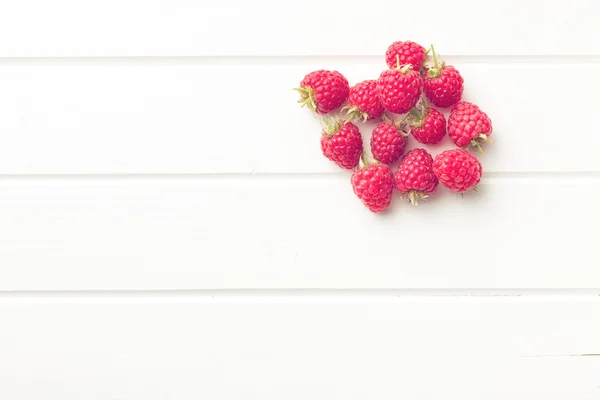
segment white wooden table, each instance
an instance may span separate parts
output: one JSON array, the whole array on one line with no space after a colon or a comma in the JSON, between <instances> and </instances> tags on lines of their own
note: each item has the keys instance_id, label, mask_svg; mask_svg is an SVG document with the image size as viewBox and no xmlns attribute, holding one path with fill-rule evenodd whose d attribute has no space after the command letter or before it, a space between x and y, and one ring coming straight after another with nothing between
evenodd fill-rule
<instances>
[{"instance_id":1,"label":"white wooden table","mask_svg":"<svg viewBox=\"0 0 600 400\"><path fill-rule=\"evenodd\" d=\"M600 223L600 134L596 120L600 99L600 6L595 0L486 2L429 0L426 4L374 0L367 2L305 1L72 0L0 2L0 225L0 398L13 400L138 399L258 399L262 400L401 399L573 399L600 399L600 263L597 228ZM348 175L319 154L320 124L297 105L294 88L311 69L338 69L353 83L377 76L385 66L383 55L390 42L407 39L432 44L465 78L465 99L478 103L493 119L495 143L480 157L485 173L479 192L460 197L440 190L434 199L415 210L397 196L387 215L371 215L353 195ZM360 126L367 140L372 124Z\"/></svg>"}]
</instances>

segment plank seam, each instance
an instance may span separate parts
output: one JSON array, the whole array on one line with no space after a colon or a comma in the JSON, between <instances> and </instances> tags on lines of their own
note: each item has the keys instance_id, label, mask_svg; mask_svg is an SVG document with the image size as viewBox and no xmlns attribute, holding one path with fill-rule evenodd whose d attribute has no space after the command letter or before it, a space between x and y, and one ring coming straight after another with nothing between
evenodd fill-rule
<instances>
[{"instance_id":1,"label":"plank seam","mask_svg":"<svg viewBox=\"0 0 600 400\"><path fill-rule=\"evenodd\" d=\"M229 64L236 65L240 64L251 65L303 65L319 63L341 63L364 64L384 63L383 55L318 55L241 55L187 56L123 56L91 57L0 57L0 66L29 66L67 65L220 65ZM446 55L445 60L451 64L517 64L574 65L600 64L600 55Z\"/></svg>"},{"instance_id":2,"label":"plank seam","mask_svg":"<svg viewBox=\"0 0 600 400\"><path fill-rule=\"evenodd\" d=\"M600 288L583 288L521 289L435 289L423 288L421 289L213 289L119 290L18 290L12 291L8 290L0 291L0 299L15 298L110 298L119 297L132 298L149 297L172 298L183 297L232 298L242 297L253 298L276 297L317 298L383 298L428 297L436 298L450 297L457 298L464 297L481 298L504 297L554 297L573 296L600 297Z\"/></svg>"},{"instance_id":3,"label":"plank seam","mask_svg":"<svg viewBox=\"0 0 600 400\"><path fill-rule=\"evenodd\" d=\"M0 174L0 181L35 181L40 180L49 181L56 180L61 181L66 180L70 181L91 180L159 180L231 180L246 179L250 180L287 179L312 179L317 180L344 179L348 178L349 173L337 171L333 172L296 172L240 172L176 173L110 173L36 174ZM490 183L494 181L527 179L548 180L600 180L600 171L485 171L482 183Z\"/></svg>"}]
</instances>

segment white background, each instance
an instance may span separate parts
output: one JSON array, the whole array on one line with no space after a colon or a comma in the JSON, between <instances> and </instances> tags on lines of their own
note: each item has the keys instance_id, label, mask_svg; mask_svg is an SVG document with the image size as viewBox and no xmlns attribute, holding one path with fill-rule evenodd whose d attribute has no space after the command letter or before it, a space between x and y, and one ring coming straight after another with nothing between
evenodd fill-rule
<instances>
[{"instance_id":1,"label":"white background","mask_svg":"<svg viewBox=\"0 0 600 400\"><path fill-rule=\"evenodd\" d=\"M600 399L600 260L597 254L600 182L599 134L596 119L600 81L599 5L594 0L485 2L464 0L413 3L378 0L355 4L339 1L274 1L108 0L1 1L0 7L0 399L81 399L345 399ZM295 88L307 71L336 68L353 83L374 78L385 68L384 53L391 41L408 39L435 47L465 78L465 99L478 103L493 119L495 143L480 157L485 173L479 192L462 197L440 190L432 200L413 209L396 194L389 213L371 215L353 194L348 176L319 153L320 124L297 105ZM361 125L366 144L373 125ZM434 155L450 144L429 148Z\"/></svg>"}]
</instances>

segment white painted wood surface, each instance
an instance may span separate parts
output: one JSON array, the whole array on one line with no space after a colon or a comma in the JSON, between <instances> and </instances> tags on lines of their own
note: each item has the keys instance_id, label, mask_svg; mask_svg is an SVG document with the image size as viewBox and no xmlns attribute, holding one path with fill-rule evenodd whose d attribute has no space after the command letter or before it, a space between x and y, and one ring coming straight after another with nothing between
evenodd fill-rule
<instances>
[{"instance_id":1,"label":"white painted wood surface","mask_svg":"<svg viewBox=\"0 0 600 400\"><path fill-rule=\"evenodd\" d=\"M235 62L195 60L38 60L0 61L0 99L2 143L0 150L0 171L6 174L169 173L340 173L340 169L323 157L319 150L320 126L307 110L300 110L296 101L298 96L291 88L296 87L306 72L322 67L340 69L354 84L365 78L376 78L382 69L381 60L361 62L350 59L295 64L295 59L270 64L270 59L243 65L245 58ZM594 95L589 87L600 87L600 63L528 63L516 58L517 62L489 63L491 59L456 63L466 80L465 99L477 102L493 118L495 146L489 146L483 160L486 172L600 171L600 159L595 155L600 139L587 117L596 111L597 104L587 99ZM366 124L362 132L368 137L375 124ZM566 71L572 74L567 80L558 78ZM565 105L557 112L551 107L558 103ZM575 142L566 147L570 137L576 137ZM431 146L433 153L440 151L440 146Z\"/></svg>"},{"instance_id":2,"label":"white painted wood surface","mask_svg":"<svg viewBox=\"0 0 600 400\"><path fill-rule=\"evenodd\" d=\"M339 1L272 1L109 0L101 1L0 1L0 207L0 398L13 400L196 399L551 399L588 400L600 398L600 262L595 231L599 223L600 168L598 127L594 123L600 85L599 4L592 0L479 2L430 0L427 7L378 0L356 5ZM297 105L293 88L309 70L324 68L341 70L352 82L377 77L384 65L383 54L388 44L403 38L431 44L463 73L466 83L465 98L478 103L493 119L495 143L480 158L485 170L480 192L459 197L443 191L415 210L396 196L388 215L371 215L352 194L348 173L338 169L319 154L319 123ZM401 17L416 7L422 18ZM361 126L366 144L373 125ZM434 154L451 145L447 142L430 148Z\"/></svg>"},{"instance_id":3,"label":"white painted wood surface","mask_svg":"<svg viewBox=\"0 0 600 400\"><path fill-rule=\"evenodd\" d=\"M354 197L348 176L258 176L253 177L157 178L12 179L0 183L0 219L4 228L0 232L0 290L155 290L162 289L295 288L579 288L600 287L595 246L597 238L585 231L586 224L598 222L595 212L600 181L586 176L558 178L491 178L483 182L479 191L462 196L440 191L440 195L416 209L396 195L390 214L373 215ZM548 220L554 213L564 218L551 224Z\"/></svg>"},{"instance_id":4,"label":"white painted wood surface","mask_svg":"<svg viewBox=\"0 0 600 400\"><path fill-rule=\"evenodd\" d=\"M152 297L68 298L0 299L3 328L0 332L0 390L5 398L27 400L42 397L49 400L110 399L308 399L434 399L438 398L474 400L484 399L597 399L600 392L600 357L589 355L600 350L600 300L564 298L398 298L378 297L316 298L281 297L219 298Z\"/></svg>"},{"instance_id":5,"label":"white painted wood surface","mask_svg":"<svg viewBox=\"0 0 600 400\"><path fill-rule=\"evenodd\" d=\"M585 54L600 55L596 24L599 14L595 0L574 0L567 2L559 0L508 0L492 3L473 0L432 0L421 8L404 3L374 0L364 4L334 1L306 0L299 2L226 0L217 2L212 0L109 0L82 3L76 0L23 0L16 2L3 1L0 10L0 36L8 39L0 43L0 55L14 57L119 56L286 55L334 55L361 54L378 55L384 52L390 39L403 34L426 43L435 42L447 54L508 54L512 55Z\"/></svg>"}]
</instances>

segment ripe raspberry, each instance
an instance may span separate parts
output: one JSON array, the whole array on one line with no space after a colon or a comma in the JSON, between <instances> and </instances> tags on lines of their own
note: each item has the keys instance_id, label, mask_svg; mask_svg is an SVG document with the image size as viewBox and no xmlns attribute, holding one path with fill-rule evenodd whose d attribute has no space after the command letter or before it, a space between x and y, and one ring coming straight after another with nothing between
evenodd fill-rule
<instances>
[{"instance_id":1,"label":"ripe raspberry","mask_svg":"<svg viewBox=\"0 0 600 400\"><path fill-rule=\"evenodd\" d=\"M363 151L362 137L357 126L352 123L346 123L340 125L339 121L335 120L332 122L324 121L327 125L321 137L321 146L323 154L329 159L337 164L341 167L347 169L353 169L358 165L360 157Z\"/></svg>"},{"instance_id":2,"label":"ripe raspberry","mask_svg":"<svg viewBox=\"0 0 600 400\"><path fill-rule=\"evenodd\" d=\"M448 128L449 136L457 146L470 148L475 147L482 151L481 143L485 142L493 142L489 137L492 133L492 124L490 119L485 112L481 111L479 107L469 102L460 102L453 108L448 121Z\"/></svg>"},{"instance_id":3,"label":"ripe raspberry","mask_svg":"<svg viewBox=\"0 0 600 400\"><path fill-rule=\"evenodd\" d=\"M416 206L419 198L423 199L427 198L429 194L433 194L438 184L438 180L433 171L433 158L426 150L419 148L408 152L403 159L395 175L395 183L396 189L404 195L408 197L411 203Z\"/></svg>"},{"instance_id":4,"label":"ripe raspberry","mask_svg":"<svg viewBox=\"0 0 600 400\"><path fill-rule=\"evenodd\" d=\"M319 70L307 74L301 82L300 87L295 89L302 95L299 101L303 108L306 104L314 113L325 114L338 108L345 102L348 97L349 91L349 85L347 80L343 75L336 71Z\"/></svg>"},{"instance_id":5,"label":"ripe raspberry","mask_svg":"<svg viewBox=\"0 0 600 400\"><path fill-rule=\"evenodd\" d=\"M393 189L393 174L389 167L384 164L377 163L361 165L361 168L354 172L351 177L351 182L354 192L369 209L373 212L381 212L388 208L391 201Z\"/></svg>"},{"instance_id":6,"label":"ripe raspberry","mask_svg":"<svg viewBox=\"0 0 600 400\"><path fill-rule=\"evenodd\" d=\"M391 121L383 121L377 125L373 131L370 143L372 153L374 158L384 164L390 164L396 161L404 153L407 143L406 137L403 132L397 129Z\"/></svg>"},{"instance_id":7,"label":"ripe raspberry","mask_svg":"<svg viewBox=\"0 0 600 400\"><path fill-rule=\"evenodd\" d=\"M407 112L415 106L418 101L422 91L423 85L423 81L419 72L411 69L413 68L409 65L398 69L390 69L383 72L377 81L377 92L381 102L384 107L391 112L401 114Z\"/></svg>"},{"instance_id":8,"label":"ripe raspberry","mask_svg":"<svg viewBox=\"0 0 600 400\"><path fill-rule=\"evenodd\" d=\"M341 110L346 112L348 122L362 119L364 122L368 120L379 118L384 113L384 108L379 99L376 88L377 84L377 80L366 80L350 88L347 105Z\"/></svg>"},{"instance_id":9,"label":"ripe raspberry","mask_svg":"<svg viewBox=\"0 0 600 400\"><path fill-rule=\"evenodd\" d=\"M453 150L447 150L437 155L434 160L433 169L435 174L441 183L447 188L452 191L459 192L464 192L474 187L479 183L482 173L482 168L480 162L472 155L466 151L461 149L455 149Z\"/></svg>"},{"instance_id":10,"label":"ripe raspberry","mask_svg":"<svg viewBox=\"0 0 600 400\"><path fill-rule=\"evenodd\" d=\"M395 68L399 64L402 66L410 64L415 71L419 71L426 57L426 52L425 48L415 42L407 41L398 41L389 46L386 52L386 61L389 68Z\"/></svg>"},{"instance_id":11,"label":"ripe raspberry","mask_svg":"<svg viewBox=\"0 0 600 400\"><path fill-rule=\"evenodd\" d=\"M438 60L432 45L431 49L433 54L433 65L427 68L424 77L424 91L426 96L435 106L442 107L449 107L461 100L463 91L463 86L464 80L458 71L452 66L446 66L445 62Z\"/></svg>"},{"instance_id":12,"label":"ripe raspberry","mask_svg":"<svg viewBox=\"0 0 600 400\"><path fill-rule=\"evenodd\" d=\"M411 127L410 131L417 141L424 144L436 144L440 142L446 133L446 121L444 116L441 112L434 108L428 106L424 98L421 103L421 107L416 107L412 110L409 119L409 123Z\"/></svg>"}]
</instances>

